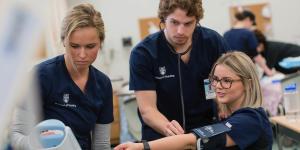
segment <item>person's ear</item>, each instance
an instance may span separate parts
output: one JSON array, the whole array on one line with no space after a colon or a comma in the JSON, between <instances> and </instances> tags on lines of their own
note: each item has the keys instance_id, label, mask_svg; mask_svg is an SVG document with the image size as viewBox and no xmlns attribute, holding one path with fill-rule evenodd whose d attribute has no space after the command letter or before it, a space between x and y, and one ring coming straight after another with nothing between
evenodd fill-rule
<instances>
[{"instance_id":1,"label":"person's ear","mask_svg":"<svg viewBox=\"0 0 300 150\"><path fill-rule=\"evenodd\" d=\"M66 47L67 43L66 44L66 40L65 38L62 42L63 46Z\"/></svg>"},{"instance_id":2,"label":"person's ear","mask_svg":"<svg viewBox=\"0 0 300 150\"><path fill-rule=\"evenodd\" d=\"M159 25L159 29L162 30L163 30L163 29L165 26L165 21L161 19Z\"/></svg>"}]
</instances>

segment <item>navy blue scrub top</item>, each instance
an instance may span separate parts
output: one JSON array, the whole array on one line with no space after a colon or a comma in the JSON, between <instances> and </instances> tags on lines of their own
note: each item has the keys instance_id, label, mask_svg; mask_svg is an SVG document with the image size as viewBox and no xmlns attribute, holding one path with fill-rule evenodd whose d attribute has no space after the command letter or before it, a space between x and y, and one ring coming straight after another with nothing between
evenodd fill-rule
<instances>
[{"instance_id":1,"label":"navy blue scrub top","mask_svg":"<svg viewBox=\"0 0 300 150\"><path fill-rule=\"evenodd\" d=\"M226 32L225 31L224 38L227 42L228 43L231 50L235 50L244 52L245 53L251 58L252 58L259 54L258 53L257 50L258 42L253 32L249 30L244 28L239 28L241 29L232 29Z\"/></svg>"},{"instance_id":2,"label":"navy blue scrub top","mask_svg":"<svg viewBox=\"0 0 300 150\"><path fill-rule=\"evenodd\" d=\"M140 91L145 90L155 90L157 94L157 104L158 110L170 120L177 120L182 126L182 110L181 106L178 70L178 56L170 51L163 30L149 36L141 42L132 50L130 58L130 83L129 81L130 90ZM208 78L212 66L221 54L225 52L228 48L221 36L216 32L210 29L202 27L196 27L193 37L192 46L189 62L186 64L182 61L180 61L182 80L186 122L186 131L194 128L212 123L215 118L214 103L212 100L206 100L204 90L203 80ZM149 140L157 139L163 137L144 123L140 115L140 119L142 123L142 139Z\"/></svg>"},{"instance_id":3,"label":"navy blue scrub top","mask_svg":"<svg viewBox=\"0 0 300 150\"><path fill-rule=\"evenodd\" d=\"M71 78L66 67L63 54L61 55L43 62L36 67L37 75L39 83L43 106L44 119L57 119L63 122L65 125L70 127L75 135L82 149L91 149L91 132L93 129L95 124L107 124L113 121L112 87L110 80L107 76L92 66L90 66L88 80L86 86L85 92L84 94Z\"/></svg>"},{"instance_id":4,"label":"navy blue scrub top","mask_svg":"<svg viewBox=\"0 0 300 150\"><path fill-rule=\"evenodd\" d=\"M272 148L272 140L273 138L271 125L267 116L263 108L259 107L261 108L243 108L238 110L231 115L225 122L229 122L232 126L231 129L232 130L227 133L233 140L236 144L237 146L230 148L226 148L229 149L254 150L259 149L271 150Z\"/></svg>"}]
</instances>

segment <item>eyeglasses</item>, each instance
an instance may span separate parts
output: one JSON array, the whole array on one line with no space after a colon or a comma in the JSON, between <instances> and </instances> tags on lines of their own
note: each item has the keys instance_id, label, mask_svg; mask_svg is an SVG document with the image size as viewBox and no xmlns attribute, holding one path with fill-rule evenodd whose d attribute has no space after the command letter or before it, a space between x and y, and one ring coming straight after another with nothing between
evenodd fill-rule
<instances>
[{"instance_id":1,"label":"eyeglasses","mask_svg":"<svg viewBox=\"0 0 300 150\"><path fill-rule=\"evenodd\" d=\"M225 89L227 89L231 88L233 82L241 81L241 79L237 79L235 80L228 77L227 77L220 79L218 77L214 76L210 76L209 79L211 86L216 87L219 81L221 86L221 87Z\"/></svg>"}]
</instances>

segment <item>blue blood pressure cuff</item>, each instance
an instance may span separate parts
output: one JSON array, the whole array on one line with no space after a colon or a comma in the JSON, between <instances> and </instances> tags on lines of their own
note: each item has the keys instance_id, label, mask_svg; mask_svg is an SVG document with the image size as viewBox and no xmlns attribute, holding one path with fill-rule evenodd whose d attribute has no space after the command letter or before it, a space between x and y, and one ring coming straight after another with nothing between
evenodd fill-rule
<instances>
[{"instance_id":1,"label":"blue blood pressure cuff","mask_svg":"<svg viewBox=\"0 0 300 150\"><path fill-rule=\"evenodd\" d=\"M219 149L225 147L226 143L226 135L225 133L231 130L231 124L227 122L226 124L223 123L219 123L202 127L193 129L192 132L197 138L197 149L202 150L210 150Z\"/></svg>"}]
</instances>

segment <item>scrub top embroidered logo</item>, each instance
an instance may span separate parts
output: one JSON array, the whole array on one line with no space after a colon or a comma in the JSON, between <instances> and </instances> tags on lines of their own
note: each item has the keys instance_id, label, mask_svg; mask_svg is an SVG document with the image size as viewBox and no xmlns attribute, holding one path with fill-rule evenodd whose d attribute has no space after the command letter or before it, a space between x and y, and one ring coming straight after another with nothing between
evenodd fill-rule
<instances>
[{"instance_id":1,"label":"scrub top embroidered logo","mask_svg":"<svg viewBox=\"0 0 300 150\"><path fill-rule=\"evenodd\" d=\"M68 93L64 93L62 97L62 101L63 101L62 103L60 98L59 101L54 103L56 105L58 105L64 107L76 108L78 106L76 104L72 104L68 103L70 102L70 94Z\"/></svg>"},{"instance_id":2,"label":"scrub top embroidered logo","mask_svg":"<svg viewBox=\"0 0 300 150\"><path fill-rule=\"evenodd\" d=\"M69 101L69 94L64 94L63 97L63 101L66 103L70 102Z\"/></svg>"},{"instance_id":3,"label":"scrub top embroidered logo","mask_svg":"<svg viewBox=\"0 0 300 150\"><path fill-rule=\"evenodd\" d=\"M166 73L166 69L164 65L163 67L159 67L159 70L161 75L165 75Z\"/></svg>"},{"instance_id":4,"label":"scrub top embroidered logo","mask_svg":"<svg viewBox=\"0 0 300 150\"><path fill-rule=\"evenodd\" d=\"M176 76L174 75L169 74L168 76L167 71L167 70L165 66L161 66L163 67L158 67L159 72L160 76L155 76L156 79L161 80L162 79L173 78Z\"/></svg>"}]
</instances>

